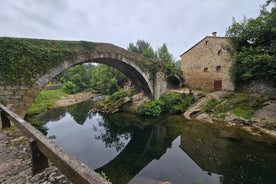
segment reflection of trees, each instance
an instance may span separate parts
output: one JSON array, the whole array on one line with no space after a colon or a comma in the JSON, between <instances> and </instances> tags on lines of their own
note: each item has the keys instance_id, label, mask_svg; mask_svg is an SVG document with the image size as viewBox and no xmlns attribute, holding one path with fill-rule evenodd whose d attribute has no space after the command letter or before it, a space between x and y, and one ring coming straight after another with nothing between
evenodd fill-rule
<instances>
[{"instance_id":1,"label":"reflection of trees","mask_svg":"<svg viewBox=\"0 0 276 184\"><path fill-rule=\"evenodd\" d=\"M181 137L181 143L180 147L187 153L200 168L209 173L216 173L221 175L220 180L221 183L271 183L276 180L276 161L275 146L269 149L262 137L254 137L249 133L242 129L236 129L233 127L219 126L200 123L192 123L184 128Z\"/></svg>"},{"instance_id":2,"label":"reflection of trees","mask_svg":"<svg viewBox=\"0 0 276 184\"><path fill-rule=\"evenodd\" d=\"M100 126L104 127L104 131L99 131L100 133L100 135L96 135L94 139L101 140L105 143L106 147L115 147L117 151L119 151L123 149L125 145L125 143L120 140L123 139L127 140L132 137L131 136L133 129L133 127L127 126L118 125L107 113L106 115L102 115L103 120L99 122L99 126ZM92 130L97 131L98 131L98 129L96 127Z\"/></svg>"},{"instance_id":3,"label":"reflection of trees","mask_svg":"<svg viewBox=\"0 0 276 184\"><path fill-rule=\"evenodd\" d=\"M58 121L64 117L66 113L66 109L64 108L55 108L57 109L52 109L46 112L41 114L35 118L30 120L28 118L28 121L33 122L31 121L37 120L42 123L45 124L51 121Z\"/></svg>"},{"instance_id":4,"label":"reflection of trees","mask_svg":"<svg viewBox=\"0 0 276 184\"><path fill-rule=\"evenodd\" d=\"M121 152L112 160L101 168L96 169L97 173L98 172L104 171L114 184L119 183L126 183L130 180L154 159L159 159L166 151L168 147L170 147L172 142L179 134L175 133L173 129L168 129L167 125L157 124L158 120L157 118L154 125L150 125L142 127L144 128L132 126L131 139Z\"/></svg>"},{"instance_id":5,"label":"reflection of trees","mask_svg":"<svg viewBox=\"0 0 276 184\"><path fill-rule=\"evenodd\" d=\"M87 118L92 116L90 111L91 103L90 101L82 103L81 103L68 107L68 110L71 115L73 118L78 124L83 125L83 124Z\"/></svg>"}]
</instances>

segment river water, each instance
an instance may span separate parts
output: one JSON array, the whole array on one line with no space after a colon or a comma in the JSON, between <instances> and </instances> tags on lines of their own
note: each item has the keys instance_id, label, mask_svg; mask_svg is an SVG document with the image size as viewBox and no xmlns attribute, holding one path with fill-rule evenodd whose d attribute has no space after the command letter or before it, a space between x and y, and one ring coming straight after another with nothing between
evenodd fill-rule
<instances>
[{"instance_id":1,"label":"river water","mask_svg":"<svg viewBox=\"0 0 276 184\"><path fill-rule=\"evenodd\" d=\"M143 117L128 113L120 113L110 114L94 113L90 111L91 103L83 103L68 107L55 109L42 114L38 119L44 123L49 128L47 136L54 137L53 141L97 172L103 171L108 177L113 184L121 184L128 183L132 184L141 183L152 184L158 181L169 181L175 184L202 184L231 183L235 184L240 183L276 183L276 139L270 137L266 135L253 135L239 127L230 127L223 123L202 123L195 121L188 121L181 115L165 115L155 118Z\"/></svg>"}]
</instances>

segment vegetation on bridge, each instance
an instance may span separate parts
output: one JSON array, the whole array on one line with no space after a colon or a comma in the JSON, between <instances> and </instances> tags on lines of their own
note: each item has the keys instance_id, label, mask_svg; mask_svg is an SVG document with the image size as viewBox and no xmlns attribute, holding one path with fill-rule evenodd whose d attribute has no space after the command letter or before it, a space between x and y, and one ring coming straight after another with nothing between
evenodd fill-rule
<instances>
[{"instance_id":1,"label":"vegetation on bridge","mask_svg":"<svg viewBox=\"0 0 276 184\"><path fill-rule=\"evenodd\" d=\"M135 44L134 43L130 43L128 47L128 50L139 54L152 60L147 61L139 61L135 63L141 68L146 69L149 73L152 81L154 82L156 75L157 71L162 71L168 76L176 75L180 79L182 83L184 80L183 74L180 68L180 65L181 61L176 61L173 57L173 56L168 50L166 43L163 43L161 47L159 47L155 52L150 43L144 40L137 40Z\"/></svg>"},{"instance_id":2,"label":"vegetation on bridge","mask_svg":"<svg viewBox=\"0 0 276 184\"><path fill-rule=\"evenodd\" d=\"M70 41L48 40L21 38L0 37L0 78L4 85L28 85L32 84L37 77L45 73L65 60L77 54L82 53L89 52L94 50L95 44L91 42L81 41Z\"/></svg>"}]
</instances>

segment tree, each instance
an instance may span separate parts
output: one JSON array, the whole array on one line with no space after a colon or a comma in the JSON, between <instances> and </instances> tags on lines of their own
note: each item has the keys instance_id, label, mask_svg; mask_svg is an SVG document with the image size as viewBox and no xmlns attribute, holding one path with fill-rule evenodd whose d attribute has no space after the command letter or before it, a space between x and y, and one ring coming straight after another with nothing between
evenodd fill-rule
<instances>
[{"instance_id":1,"label":"tree","mask_svg":"<svg viewBox=\"0 0 276 184\"><path fill-rule=\"evenodd\" d=\"M117 91L120 87L119 87L118 83L122 83L122 81L127 81L127 77L123 74L114 68L101 64L100 64L92 70L92 76L90 82L90 86L94 89L98 91L102 94L108 95L112 94Z\"/></svg>"},{"instance_id":2,"label":"tree","mask_svg":"<svg viewBox=\"0 0 276 184\"><path fill-rule=\"evenodd\" d=\"M136 44L132 43L130 43L127 49L130 51L134 52L138 54L140 54L144 56L152 59L156 59L156 55L154 51L149 43L149 42L142 40L137 40Z\"/></svg>"},{"instance_id":3,"label":"tree","mask_svg":"<svg viewBox=\"0 0 276 184\"><path fill-rule=\"evenodd\" d=\"M260 14L257 18L253 19L249 19L245 18L242 22L238 23L233 18L233 23L227 30L226 36L230 37L230 41L232 46L232 50L231 52L236 62L230 71L233 79L235 81L238 83L247 82L255 79L260 80L268 80L276 84L276 6L273 7L270 12L266 10L264 6L261 10ZM273 3L275 4L275 0L271 1L268 1L268 4Z\"/></svg>"},{"instance_id":4,"label":"tree","mask_svg":"<svg viewBox=\"0 0 276 184\"><path fill-rule=\"evenodd\" d=\"M167 63L171 63L174 62L173 57L174 56L170 53L169 53L166 43L162 43L164 44L159 48L157 50L157 57L158 59Z\"/></svg>"},{"instance_id":5,"label":"tree","mask_svg":"<svg viewBox=\"0 0 276 184\"><path fill-rule=\"evenodd\" d=\"M65 88L64 88L66 92L75 93L82 91L89 88L90 86L90 80L91 76L90 69L91 68L90 66L82 65L77 65L73 67L71 67L65 71L59 76L57 77L59 81L60 81L65 84Z\"/></svg>"}]
</instances>

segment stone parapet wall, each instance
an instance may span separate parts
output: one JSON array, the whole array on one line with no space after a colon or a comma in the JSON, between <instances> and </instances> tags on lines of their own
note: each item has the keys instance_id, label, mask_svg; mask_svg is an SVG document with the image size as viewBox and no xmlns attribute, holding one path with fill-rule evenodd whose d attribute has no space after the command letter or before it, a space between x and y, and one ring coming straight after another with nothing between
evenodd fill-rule
<instances>
[{"instance_id":1,"label":"stone parapet wall","mask_svg":"<svg viewBox=\"0 0 276 184\"><path fill-rule=\"evenodd\" d=\"M237 86L237 89L235 89L239 92L241 92L253 94L260 95L270 96L275 98L276 96L276 86L271 83L272 82L262 81L251 81L249 83Z\"/></svg>"}]
</instances>

